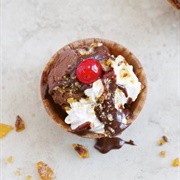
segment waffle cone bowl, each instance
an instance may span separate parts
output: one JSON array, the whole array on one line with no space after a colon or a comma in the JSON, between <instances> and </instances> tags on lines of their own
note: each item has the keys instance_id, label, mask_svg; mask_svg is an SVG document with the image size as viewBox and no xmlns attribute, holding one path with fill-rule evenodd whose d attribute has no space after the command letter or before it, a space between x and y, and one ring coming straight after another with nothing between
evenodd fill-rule
<instances>
[{"instance_id":1,"label":"waffle cone bowl","mask_svg":"<svg viewBox=\"0 0 180 180\"><path fill-rule=\"evenodd\" d=\"M57 55L61 55L61 53L70 48L72 49L76 49L83 46L92 44L93 43L101 43L106 46L109 50L111 54L113 54L116 58L116 56L121 55L125 58L128 63L129 64L133 66L133 70L142 85L141 91L136 100L132 103L131 108L132 115L130 119L128 119L128 123L131 124L136 119L138 115L141 111L144 105L146 99L147 91L147 85L146 76L143 68L140 62L139 61L129 50L118 43L111 41L103 39L94 38L90 38L88 39L84 39L73 42L65 46L55 53L46 65L42 74L40 87L40 91L42 99L43 104L45 108L51 119L55 121L57 125L69 132L71 132L72 129L71 129L70 125L66 124L64 120L67 115L65 111L59 106L57 106L54 102L52 98L48 97L47 92L47 76L57 56ZM82 135L81 136L81 137L94 138L99 138L104 137L104 134L100 134L91 132L86 133L88 134Z\"/></svg>"}]
</instances>

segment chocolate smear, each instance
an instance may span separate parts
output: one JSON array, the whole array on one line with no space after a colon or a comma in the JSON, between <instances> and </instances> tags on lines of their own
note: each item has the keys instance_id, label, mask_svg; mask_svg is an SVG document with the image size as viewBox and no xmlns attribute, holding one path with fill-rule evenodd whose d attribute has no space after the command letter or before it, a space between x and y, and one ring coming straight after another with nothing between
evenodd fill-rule
<instances>
[{"instance_id":1,"label":"chocolate smear","mask_svg":"<svg viewBox=\"0 0 180 180\"><path fill-rule=\"evenodd\" d=\"M96 143L94 147L99 151L102 153L106 153L113 149L120 149L124 144L135 145L133 141L132 140L126 141L125 141L120 138L116 137L110 138L106 137L102 137L104 138L97 139Z\"/></svg>"}]
</instances>

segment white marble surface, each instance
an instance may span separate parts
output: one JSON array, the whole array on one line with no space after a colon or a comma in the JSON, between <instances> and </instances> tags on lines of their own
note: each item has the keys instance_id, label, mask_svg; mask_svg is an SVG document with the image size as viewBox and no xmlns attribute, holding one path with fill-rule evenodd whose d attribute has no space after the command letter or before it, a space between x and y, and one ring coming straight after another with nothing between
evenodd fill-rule
<instances>
[{"instance_id":1,"label":"white marble surface","mask_svg":"<svg viewBox=\"0 0 180 180\"><path fill-rule=\"evenodd\" d=\"M124 1L116 0L55 0L51 1L47 0L2 0L1 4L2 26L1 40L2 44L2 60L1 68L2 72L1 117L1 122L14 125L17 113L24 119L27 129L19 134L13 131L4 138L0 140L1 147L0 164L0 180L24 180L27 175L31 175L33 180L39 179L35 165L35 163L41 160L45 162L54 170L57 180L97 180L101 179L106 180L110 179L113 180L121 179L126 180L176 180L180 179L180 167L172 167L171 164L173 159L180 155L180 147L179 142L180 138L179 91L179 82L178 84L180 66L179 62L180 58L180 16L179 12L169 5L166 0L151 1L139 0L128 0ZM88 37L96 37L108 39L116 41L129 48L139 59L146 70L148 82L148 95L146 104L142 112L132 126L125 131L121 137L127 140L133 139L138 146L125 146L119 150L114 150L105 155L101 154L93 148L94 140L80 138L70 134L59 128L48 116L41 102L39 91L39 83L42 70L49 59L58 49L70 42L79 39ZM80 159L72 148L71 144L77 142L87 146L90 152L90 159ZM169 137L171 141L160 147L156 144L163 134ZM13 164L7 164L7 158L11 155L15 158ZM165 158L161 158L158 153L162 150L166 150L167 154ZM21 176L16 175L15 172L19 167L21 171Z\"/></svg>"}]
</instances>

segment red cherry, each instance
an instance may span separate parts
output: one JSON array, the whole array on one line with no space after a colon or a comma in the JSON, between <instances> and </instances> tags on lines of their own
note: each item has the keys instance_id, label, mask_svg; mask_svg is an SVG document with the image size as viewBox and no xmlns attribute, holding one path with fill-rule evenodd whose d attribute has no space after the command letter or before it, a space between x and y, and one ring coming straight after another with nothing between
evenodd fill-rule
<instances>
[{"instance_id":1,"label":"red cherry","mask_svg":"<svg viewBox=\"0 0 180 180\"><path fill-rule=\"evenodd\" d=\"M79 64L76 71L76 75L79 81L85 84L92 84L94 82L101 76L102 72L101 66L99 62L97 60L90 58L88 59L86 59Z\"/></svg>"}]
</instances>

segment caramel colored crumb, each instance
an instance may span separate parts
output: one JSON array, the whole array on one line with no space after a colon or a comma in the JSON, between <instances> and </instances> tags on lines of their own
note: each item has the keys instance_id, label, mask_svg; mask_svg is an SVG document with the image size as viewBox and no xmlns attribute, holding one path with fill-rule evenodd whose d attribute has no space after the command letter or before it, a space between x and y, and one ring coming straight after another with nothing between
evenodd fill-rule
<instances>
[{"instance_id":1,"label":"caramel colored crumb","mask_svg":"<svg viewBox=\"0 0 180 180\"><path fill-rule=\"evenodd\" d=\"M26 180L32 180L32 176L28 176L30 175L26 176Z\"/></svg>"},{"instance_id":2,"label":"caramel colored crumb","mask_svg":"<svg viewBox=\"0 0 180 180\"><path fill-rule=\"evenodd\" d=\"M72 145L75 150L76 152L77 150L77 152L81 158L88 158L89 157L89 153L87 149L87 148L82 145L78 144L74 144Z\"/></svg>"},{"instance_id":3,"label":"caramel colored crumb","mask_svg":"<svg viewBox=\"0 0 180 180\"><path fill-rule=\"evenodd\" d=\"M160 146L166 143L167 141L168 143L168 138L166 136L162 136L162 137L158 142L158 143Z\"/></svg>"},{"instance_id":4,"label":"caramel colored crumb","mask_svg":"<svg viewBox=\"0 0 180 180\"><path fill-rule=\"evenodd\" d=\"M158 143L160 146L166 143L163 139L162 139L158 141Z\"/></svg>"},{"instance_id":5,"label":"caramel colored crumb","mask_svg":"<svg viewBox=\"0 0 180 180\"><path fill-rule=\"evenodd\" d=\"M19 168L15 173L16 175L20 176L21 174L21 172Z\"/></svg>"},{"instance_id":6,"label":"caramel colored crumb","mask_svg":"<svg viewBox=\"0 0 180 180\"><path fill-rule=\"evenodd\" d=\"M19 132L24 130L25 129L25 125L23 120L22 119L19 115L17 115L15 124L16 130L16 132Z\"/></svg>"},{"instance_id":7,"label":"caramel colored crumb","mask_svg":"<svg viewBox=\"0 0 180 180\"><path fill-rule=\"evenodd\" d=\"M166 155L166 150L165 152L164 150L160 152L161 157L165 157Z\"/></svg>"},{"instance_id":8,"label":"caramel colored crumb","mask_svg":"<svg viewBox=\"0 0 180 180\"><path fill-rule=\"evenodd\" d=\"M166 136L162 136L162 139L166 142L168 142L168 138Z\"/></svg>"},{"instance_id":9,"label":"caramel colored crumb","mask_svg":"<svg viewBox=\"0 0 180 180\"><path fill-rule=\"evenodd\" d=\"M73 98L69 98L68 97L67 102L70 104L74 102L75 102L77 101Z\"/></svg>"},{"instance_id":10,"label":"caramel colored crumb","mask_svg":"<svg viewBox=\"0 0 180 180\"><path fill-rule=\"evenodd\" d=\"M53 180L54 178L54 173L50 167L46 164L41 161L37 163L36 164L36 165L39 175L41 179L42 180Z\"/></svg>"},{"instance_id":11,"label":"caramel colored crumb","mask_svg":"<svg viewBox=\"0 0 180 180\"><path fill-rule=\"evenodd\" d=\"M13 163L13 157L11 156L9 156L7 160L8 163Z\"/></svg>"},{"instance_id":12,"label":"caramel colored crumb","mask_svg":"<svg viewBox=\"0 0 180 180\"><path fill-rule=\"evenodd\" d=\"M8 134L13 128L12 126L0 123L0 138L2 138Z\"/></svg>"},{"instance_id":13,"label":"caramel colored crumb","mask_svg":"<svg viewBox=\"0 0 180 180\"><path fill-rule=\"evenodd\" d=\"M172 165L173 166L175 167L180 166L180 158L177 157L177 158L173 160Z\"/></svg>"}]
</instances>

